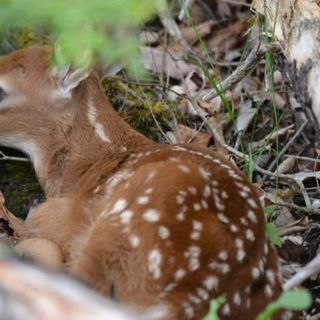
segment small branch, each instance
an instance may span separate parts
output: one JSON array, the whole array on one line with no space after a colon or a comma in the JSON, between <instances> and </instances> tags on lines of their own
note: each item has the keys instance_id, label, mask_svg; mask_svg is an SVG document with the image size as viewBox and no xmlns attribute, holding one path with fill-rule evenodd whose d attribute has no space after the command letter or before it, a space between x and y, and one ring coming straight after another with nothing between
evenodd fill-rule
<instances>
[{"instance_id":1,"label":"small branch","mask_svg":"<svg viewBox=\"0 0 320 320\"><path fill-rule=\"evenodd\" d=\"M252 49L252 50L242 64L239 65L238 68L233 71L231 75L230 75L218 85L219 91L224 92L231 88L237 83L243 79L248 73L252 71L266 52L266 47L261 48L257 46ZM207 102L218 96L218 90L214 89L207 93L202 96L202 100L207 101Z\"/></svg>"},{"instance_id":2,"label":"small branch","mask_svg":"<svg viewBox=\"0 0 320 320\"><path fill-rule=\"evenodd\" d=\"M1 155L0 161L15 161L28 162L31 161L27 158L16 157L8 156L1 151L0 152L0 157Z\"/></svg>"},{"instance_id":3,"label":"small branch","mask_svg":"<svg viewBox=\"0 0 320 320\"><path fill-rule=\"evenodd\" d=\"M294 204L281 201L282 202L273 202L274 205L279 206L288 207L286 208L294 209L301 212L305 213L309 215L320 215L320 209L307 207L302 207Z\"/></svg>"},{"instance_id":4,"label":"small branch","mask_svg":"<svg viewBox=\"0 0 320 320\"><path fill-rule=\"evenodd\" d=\"M253 141L251 146L253 151L260 148L266 145L266 144L270 144L272 142L278 137L282 136L286 134L292 129L293 129L295 125L293 124L290 125L284 128L280 128L277 130L275 130L266 135L265 137L260 140L254 142Z\"/></svg>"},{"instance_id":5,"label":"small branch","mask_svg":"<svg viewBox=\"0 0 320 320\"><path fill-rule=\"evenodd\" d=\"M301 134L308 123L308 121L305 121L297 131L291 138L288 142L282 149L276 157L272 162L268 168L268 170L273 171L278 161L287 151Z\"/></svg>"},{"instance_id":6,"label":"small branch","mask_svg":"<svg viewBox=\"0 0 320 320\"><path fill-rule=\"evenodd\" d=\"M293 288L299 285L309 278L313 275L320 272L320 255L318 255L310 262L303 268L288 280L283 286L284 290L288 290Z\"/></svg>"},{"instance_id":7,"label":"small branch","mask_svg":"<svg viewBox=\"0 0 320 320\"><path fill-rule=\"evenodd\" d=\"M237 69L236 69L224 80L218 85L219 91L224 92L233 87L237 83L247 76L256 66L262 58L267 51L267 50L278 51L279 49L278 45L270 43L268 46L259 47L261 46L259 45L253 48L245 60L239 65ZM202 100L209 101L218 96L218 90L214 89L207 93L202 96Z\"/></svg>"}]
</instances>

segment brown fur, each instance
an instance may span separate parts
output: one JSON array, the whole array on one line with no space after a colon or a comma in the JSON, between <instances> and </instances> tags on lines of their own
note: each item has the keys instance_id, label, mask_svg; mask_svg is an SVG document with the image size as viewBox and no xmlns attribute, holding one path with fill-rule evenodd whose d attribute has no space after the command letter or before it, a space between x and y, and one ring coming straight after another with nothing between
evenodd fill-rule
<instances>
[{"instance_id":1,"label":"brown fur","mask_svg":"<svg viewBox=\"0 0 320 320\"><path fill-rule=\"evenodd\" d=\"M113 109L100 86L98 77L93 73L78 84L72 92L72 97L59 97L59 75L52 73L48 64L50 49L46 47L34 47L12 53L0 63L0 86L3 79L11 89L8 95L19 93L23 98L9 107L0 107L0 143L20 148L22 138L27 142L27 147L21 148L33 158L37 175L48 199L26 220L22 234L23 238L38 237L50 240L60 247L65 259L67 270L85 281L91 286L108 295L114 294L121 301L142 309L163 305L168 310L166 319L201 319L209 309L209 301L225 293L230 312L219 311L220 319L252 319L281 293L277 256L265 236L265 218L254 189L239 170L215 152L192 145L173 146L156 144L138 133L121 120ZM95 121L101 124L111 143L102 140L88 117L88 111L90 98L96 108ZM181 268L187 273L177 280L174 274ZM254 218L247 217L250 211L254 213ZM26 150L31 142L34 150ZM136 242L131 242L134 235ZM228 254L223 257L223 250Z\"/></svg>"}]
</instances>

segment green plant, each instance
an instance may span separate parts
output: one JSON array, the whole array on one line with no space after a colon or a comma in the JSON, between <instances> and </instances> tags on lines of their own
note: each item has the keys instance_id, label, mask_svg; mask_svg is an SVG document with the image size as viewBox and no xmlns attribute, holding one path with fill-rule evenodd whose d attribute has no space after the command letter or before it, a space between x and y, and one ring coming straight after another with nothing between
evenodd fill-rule
<instances>
[{"instance_id":1,"label":"green plant","mask_svg":"<svg viewBox=\"0 0 320 320\"><path fill-rule=\"evenodd\" d=\"M65 0L44 1L32 0L5 0L0 3L0 26L2 30L6 30L10 27L28 26L47 30L52 37L54 42L57 41L61 54L56 62L62 64L70 63L83 64L84 56L86 65L94 62L96 58L101 58L105 62L119 61L128 63L132 67L136 67L139 62L138 40L137 33L139 24L151 17L156 8L156 4L161 0L155 1L149 0L145 1L135 0Z\"/></svg>"},{"instance_id":2,"label":"green plant","mask_svg":"<svg viewBox=\"0 0 320 320\"><path fill-rule=\"evenodd\" d=\"M211 300L210 304L210 308L208 314L202 319L205 320L217 320L219 319L217 313L219 308L225 301L225 297L222 295L215 299Z\"/></svg>"},{"instance_id":3,"label":"green plant","mask_svg":"<svg viewBox=\"0 0 320 320\"><path fill-rule=\"evenodd\" d=\"M304 310L310 307L312 301L310 293L304 289L299 289L297 290L292 290L283 292L277 300L269 304L265 310L255 319L258 320L268 320L278 311L282 309L295 311Z\"/></svg>"}]
</instances>

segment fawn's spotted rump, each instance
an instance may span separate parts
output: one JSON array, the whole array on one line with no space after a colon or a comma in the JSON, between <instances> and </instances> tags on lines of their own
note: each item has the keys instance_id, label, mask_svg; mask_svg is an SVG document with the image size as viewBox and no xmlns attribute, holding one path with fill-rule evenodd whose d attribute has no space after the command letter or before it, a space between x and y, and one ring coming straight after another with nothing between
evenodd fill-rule
<instances>
[{"instance_id":1,"label":"fawn's spotted rump","mask_svg":"<svg viewBox=\"0 0 320 320\"><path fill-rule=\"evenodd\" d=\"M210 300L225 294L225 303L219 308L219 318L224 319L251 320L281 293L277 256L266 238L264 215L253 187L236 167L213 151L190 145L158 145L134 130L119 117L105 96L96 73L85 70L52 70L50 63L51 48L45 47L31 47L11 54L0 62L0 85L7 94L0 102L0 144L20 149L29 155L47 198L26 220L18 223L22 240L36 237L51 241L61 250L66 270L108 296L115 296L117 300L143 310L158 306L165 310L164 320L201 319L208 312Z\"/></svg>"},{"instance_id":2,"label":"fawn's spotted rump","mask_svg":"<svg viewBox=\"0 0 320 320\"><path fill-rule=\"evenodd\" d=\"M111 245L115 254L114 258L120 265L114 264L115 270L110 267L106 269L109 274L115 272L123 281L114 282L114 290L121 299L130 303L144 306L161 305L168 307L168 319L201 319L208 310L210 300L226 293L226 302L219 311L221 319L253 319L267 304L280 294L280 283L276 255L266 238L264 216L255 192L244 176L232 165L215 153L197 147L177 145L179 146L155 146L143 148L138 152L130 154L114 174L93 189L92 194L101 204L101 211L97 219L96 225L88 236L84 250L92 250L90 240L111 225L116 233ZM99 252L100 257L110 250L104 244ZM89 282L92 275L90 270L87 280ZM81 265L81 259L75 263Z\"/></svg>"}]
</instances>

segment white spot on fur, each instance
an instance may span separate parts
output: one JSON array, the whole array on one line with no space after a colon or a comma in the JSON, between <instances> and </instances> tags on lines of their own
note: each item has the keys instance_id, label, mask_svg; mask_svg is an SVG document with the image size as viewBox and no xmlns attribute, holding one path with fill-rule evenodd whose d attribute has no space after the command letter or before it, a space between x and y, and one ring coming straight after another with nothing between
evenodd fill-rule
<instances>
[{"instance_id":1,"label":"white spot on fur","mask_svg":"<svg viewBox=\"0 0 320 320\"><path fill-rule=\"evenodd\" d=\"M194 220L192 222L193 228L194 230L201 231L203 227L202 223L200 221Z\"/></svg>"},{"instance_id":2,"label":"white spot on fur","mask_svg":"<svg viewBox=\"0 0 320 320\"><path fill-rule=\"evenodd\" d=\"M229 304L225 303L227 304L223 304L225 305L223 306L221 311L223 315L228 316L232 313L231 312Z\"/></svg>"},{"instance_id":3,"label":"white spot on fur","mask_svg":"<svg viewBox=\"0 0 320 320\"><path fill-rule=\"evenodd\" d=\"M260 273L259 269L255 267L255 269L254 267L251 271L251 274L254 279L258 279L260 275Z\"/></svg>"},{"instance_id":4,"label":"white spot on fur","mask_svg":"<svg viewBox=\"0 0 320 320\"><path fill-rule=\"evenodd\" d=\"M216 290L218 289L219 281L218 277L214 276L208 276L203 282L204 287L208 290L210 291L214 289Z\"/></svg>"},{"instance_id":5,"label":"white spot on fur","mask_svg":"<svg viewBox=\"0 0 320 320\"><path fill-rule=\"evenodd\" d=\"M218 258L224 261L226 261L228 257L228 253L225 249L224 251L222 251L218 254Z\"/></svg>"},{"instance_id":6,"label":"white spot on fur","mask_svg":"<svg viewBox=\"0 0 320 320\"><path fill-rule=\"evenodd\" d=\"M138 236L134 235L131 235L129 238L129 240L133 248L137 248L141 242L141 240Z\"/></svg>"},{"instance_id":7,"label":"white spot on fur","mask_svg":"<svg viewBox=\"0 0 320 320\"><path fill-rule=\"evenodd\" d=\"M273 295L273 291L271 287L269 286L271 285L266 285L264 290L265 294L269 297L272 297Z\"/></svg>"},{"instance_id":8,"label":"white spot on fur","mask_svg":"<svg viewBox=\"0 0 320 320\"><path fill-rule=\"evenodd\" d=\"M91 98L89 98L88 103L88 119L90 123L93 127L97 136L103 141L107 143L111 143L111 141L110 139L105 132L104 128L101 123L100 124L97 120L97 111L93 101Z\"/></svg>"},{"instance_id":9,"label":"white spot on fur","mask_svg":"<svg viewBox=\"0 0 320 320\"><path fill-rule=\"evenodd\" d=\"M170 234L170 232L168 228L164 226L160 226L158 230L158 231L160 238L164 240L169 238Z\"/></svg>"},{"instance_id":10,"label":"white spot on fur","mask_svg":"<svg viewBox=\"0 0 320 320\"><path fill-rule=\"evenodd\" d=\"M121 223L126 224L128 224L130 222L133 215L133 212L130 210L127 210L123 211L120 215L120 217Z\"/></svg>"},{"instance_id":11,"label":"white spot on fur","mask_svg":"<svg viewBox=\"0 0 320 320\"><path fill-rule=\"evenodd\" d=\"M239 231L237 230L239 230L237 226L233 224L231 224L230 227L231 232L235 233Z\"/></svg>"},{"instance_id":12,"label":"white spot on fur","mask_svg":"<svg viewBox=\"0 0 320 320\"><path fill-rule=\"evenodd\" d=\"M144 220L148 221L149 222L154 223L158 221L159 221L160 217L160 215L158 211L154 209L149 209L145 211L142 215Z\"/></svg>"},{"instance_id":13,"label":"white spot on fur","mask_svg":"<svg viewBox=\"0 0 320 320\"><path fill-rule=\"evenodd\" d=\"M190 169L186 166L181 164L179 166L178 164L178 169L185 173L190 173Z\"/></svg>"},{"instance_id":14,"label":"white spot on fur","mask_svg":"<svg viewBox=\"0 0 320 320\"><path fill-rule=\"evenodd\" d=\"M228 274L226 273L230 272L230 265L226 263L219 263L215 261L213 261L208 264L210 265L208 265L211 270L218 271L222 273L223 274Z\"/></svg>"},{"instance_id":15,"label":"white spot on fur","mask_svg":"<svg viewBox=\"0 0 320 320\"><path fill-rule=\"evenodd\" d=\"M189 187L187 188L190 193L194 195L196 195L197 191L195 187L191 186L193 187Z\"/></svg>"},{"instance_id":16,"label":"white spot on fur","mask_svg":"<svg viewBox=\"0 0 320 320\"><path fill-rule=\"evenodd\" d=\"M255 242L255 237L253 231L251 229L247 229L245 233L246 235L246 239L253 242L254 240Z\"/></svg>"},{"instance_id":17,"label":"white spot on fur","mask_svg":"<svg viewBox=\"0 0 320 320\"><path fill-rule=\"evenodd\" d=\"M191 302L195 304L199 304L202 303L201 299L198 297L194 295L190 294L189 293L188 298Z\"/></svg>"},{"instance_id":18,"label":"white spot on fur","mask_svg":"<svg viewBox=\"0 0 320 320\"><path fill-rule=\"evenodd\" d=\"M218 210L222 211L225 210L225 206L221 201L218 195L217 194L213 194L214 201L215 205L216 206Z\"/></svg>"},{"instance_id":19,"label":"white spot on fur","mask_svg":"<svg viewBox=\"0 0 320 320\"><path fill-rule=\"evenodd\" d=\"M149 194L153 193L153 188L149 188L143 193L145 194Z\"/></svg>"},{"instance_id":20,"label":"white spot on fur","mask_svg":"<svg viewBox=\"0 0 320 320\"><path fill-rule=\"evenodd\" d=\"M124 199L120 199L118 200L117 200L113 207L111 211L111 213L118 213L122 211L126 208L127 204L127 201Z\"/></svg>"},{"instance_id":21,"label":"white spot on fur","mask_svg":"<svg viewBox=\"0 0 320 320\"><path fill-rule=\"evenodd\" d=\"M238 306L240 306L241 302L241 298L239 292L236 292L233 297L233 303Z\"/></svg>"},{"instance_id":22,"label":"white spot on fur","mask_svg":"<svg viewBox=\"0 0 320 320\"><path fill-rule=\"evenodd\" d=\"M254 199L251 198L250 197L247 201L250 206L254 209L257 209L258 207L258 206Z\"/></svg>"},{"instance_id":23,"label":"white spot on fur","mask_svg":"<svg viewBox=\"0 0 320 320\"><path fill-rule=\"evenodd\" d=\"M204 300L207 300L209 298L209 294L208 293L205 289L201 288L197 288L196 290L199 297L200 297Z\"/></svg>"},{"instance_id":24,"label":"white spot on fur","mask_svg":"<svg viewBox=\"0 0 320 320\"><path fill-rule=\"evenodd\" d=\"M127 179L132 176L132 172L131 172L128 170L122 170L115 174L110 177L106 182L106 186L107 188L106 193L106 197L110 197L112 194L114 190L119 184L121 182Z\"/></svg>"},{"instance_id":25,"label":"white spot on fur","mask_svg":"<svg viewBox=\"0 0 320 320\"><path fill-rule=\"evenodd\" d=\"M201 209L202 208L200 203L195 203L194 202L193 207L195 211L200 211Z\"/></svg>"},{"instance_id":26,"label":"white spot on fur","mask_svg":"<svg viewBox=\"0 0 320 320\"><path fill-rule=\"evenodd\" d=\"M229 224L230 222L226 215L225 215L222 213L218 213L217 216L220 221L226 224Z\"/></svg>"},{"instance_id":27,"label":"white spot on fur","mask_svg":"<svg viewBox=\"0 0 320 320\"><path fill-rule=\"evenodd\" d=\"M221 196L223 199L228 199L229 197L226 191L222 191Z\"/></svg>"},{"instance_id":28,"label":"white spot on fur","mask_svg":"<svg viewBox=\"0 0 320 320\"><path fill-rule=\"evenodd\" d=\"M192 306L188 303L183 303L184 313L185 311L186 316L190 319L192 319L194 316L194 310Z\"/></svg>"},{"instance_id":29,"label":"white spot on fur","mask_svg":"<svg viewBox=\"0 0 320 320\"><path fill-rule=\"evenodd\" d=\"M183 204L185 200L184 196L183 196L179 194L179 195L176 196L176 200L177 204Z\"/></svg>"},{"instance_id":30,"label":"white spot on fur","mask_svg":"<svg viewBox=\"0 0 320 320\"><path fill-rule=\"evenodd\" d=\"M210 196L211 194L211 190L209 185L206 185L203 191L203 196L206 198Z\"/></svg>"},{"instance_id":31,"label":"white spot on fur","mask_svg":"<svg viewBox=\"0 0 320 320\"><path fill-rule=\"evenodd\" d=\"M244 217L240 218L240 221L242 225L247 226L248 226L248 221L244 218L242 218Z\"/></svg>"},{"instance_id":32,"label":"white spot on fur","mask_svg":"<svg viewBox=\"0 0 320 320\"><path fill-rule=\"evenodd\" d=\"M207 200L206 202L203 198L201 201L201 204L204 209L208 209L208 205Z\"/></svg>"},{"instance_id":33,"label":"white spot on fur","mask_svg":"<svg viewBox=\"0 0 320 320\"><path fill-rule=\"evenodd\" d=\"M242 240L238 238L235 241L235 245L238 250L237 251L237 260L240 262L242 262L246 255L243 249L243 240Z\"/></svg>"},{"instance_id":34,"label":"white spot on fur","mask_svg":"<svg viewBox=\"0 0 320 320\"><path fill-rule=\"evenodd\" d=\"M142 196L137 198L137 203L143 205L148 204L149 202L149 197L147 196Z\"/></svg>"},{"instance_id":35,"label":"white spot on fur","mask_svg":"<svg viewBox=\"0 0 320 320\"><path fill-rule=\"evenodd\" d=\"M177 270L174 275L176 281L180 280L181 279L186 275L186 271L183 269L181 268Z\"/></svg>"},{"instance_id":36,"label":"white spot on fur","mask_svg":"<svg viewBox=\"0 0 320 320\"><path fill-rule=\"evenodd\" d=\"M253 212L255 211L249 210L247 214L248 217L251 222L256 223L257 223L257 217L255 213Z\"/></svg>"},{"instance_id":37,"label":"white spot on fur","mask_svg":"<svg viewBox=\"0 0 320 320\"><path fill-rule=\"evenodd\" d=\"M191 245L188 249L184 254L185 257L189 259L189 269L192 271L199 269L200 265L199 256L201 252L201 248L193 245L192 247Z\"/></svg>"},{"instance_id":38,"label":"white spot on fur","mask_svg":"<svg viewBox=\"0 0 320 320\"><path fill-rule=\"evenodd\" d=\"M200 238L200 233L197 231L195 231L191 233L190 238L190 239L195 240L199 240Z\"/></svg>"},{"instance_id":39,"label":"white spot on fur","mask_svg":"<svg viewBox=\"0 0 320 320\"><path fill-rule=\"evenodd\" d=\"M159 279L161 276L161 270L162 256L159 250L158 249L154 249L152 250L151 250L148 256L148 269L149 271L152 275L154 279Z\"/></svg>"},{"instance_id":40,"label":"white spot on fur","mask_svg":"<svg viewBox=\"0 0 320 320\"><path fill-rule=\"evenodd\" d=\"M171 283L167 285L164 290L165 292L169 292L173 290L176 286L178 284L174 283Z\"/></svg>"},{"instance_id":41,"label":"white spot on fur","mask_svg":"<svg viewBox=\"0 0 320 320\"><path fill-rule=\"evenodd\" d=\"M210 180L209 179L211 175L210 173L203 168L201 167L199 167L199 172L202 177L206 180Z\"/></svg>"},{"instance_id":42,"label":"white spot on fur","mask_svg":"<svg viewBox=\"0 0 320 320\"><path fill-rule=\"evenodd\" d=\"M267 278L272 286L274 286L275 282L275 273L271 270L267 270L266 273Z\"/></svg>"}]
</instances>

